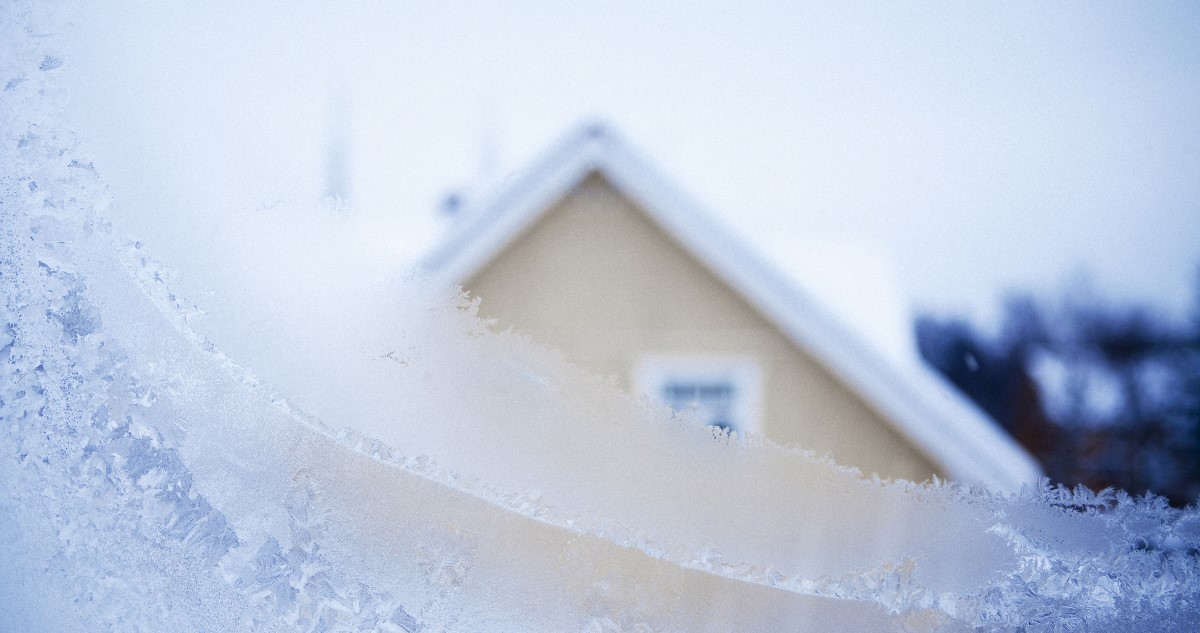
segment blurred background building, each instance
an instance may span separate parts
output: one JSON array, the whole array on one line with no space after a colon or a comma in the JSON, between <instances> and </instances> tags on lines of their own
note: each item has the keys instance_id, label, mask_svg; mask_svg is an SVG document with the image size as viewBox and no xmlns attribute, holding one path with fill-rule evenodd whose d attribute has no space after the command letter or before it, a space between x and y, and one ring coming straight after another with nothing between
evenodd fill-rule
<instances>
[{"instance_id":1,"label":"blurred background building","mask_svg":"<svg viewBox=\"0 0 1200 633\"><path fill-rule=\"evenodd\" d=\"M842 319L799 279L789 278L739 241L661 176L608 126L593 124L579 127L535 163L467 209L453 202L456 218L445 239L424 262L424 268L446 284L459 284L481 300L480 315L561 351L568 360L706 424L743 434L750 433L827 456L871 475L920 481L937 477L1013 491L1040 478L1039 466L1001 428L911 355L880 349L856 325L891 317L875 296L862 306L873 313ZM834 288L839 297L854 293L852 287ZM842 266L834 260L830 273Z\"/></svg>"}]
</instances>

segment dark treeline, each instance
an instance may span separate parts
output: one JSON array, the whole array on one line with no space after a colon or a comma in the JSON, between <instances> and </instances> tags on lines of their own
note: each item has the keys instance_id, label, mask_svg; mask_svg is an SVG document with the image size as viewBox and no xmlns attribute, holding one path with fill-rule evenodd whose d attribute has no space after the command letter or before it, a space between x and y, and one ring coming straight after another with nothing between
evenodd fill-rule
<instances>
[{"instance_id":1,"label":"dark treeline","mask_svg":"<svg viewBox=\"0 0 1200 633\"><path fill-rule=\"evenodd\" d=\"M1200 497L1200 287L1198 283L1196 307L1187 323L1171 323L1144 306L1114 306L1087 294L1070 296L1054 305L1024 296L1008 300L1000 333L986 338L965 321L921 317L915 326L918 345L922 357L1000 423L1040 461L1047 475L1056 483L1083 484L1096 490L1112 486L1137 494L1150 491L1167 497L1175 506L1195 503Z\"/></svg>"}]
</instances>

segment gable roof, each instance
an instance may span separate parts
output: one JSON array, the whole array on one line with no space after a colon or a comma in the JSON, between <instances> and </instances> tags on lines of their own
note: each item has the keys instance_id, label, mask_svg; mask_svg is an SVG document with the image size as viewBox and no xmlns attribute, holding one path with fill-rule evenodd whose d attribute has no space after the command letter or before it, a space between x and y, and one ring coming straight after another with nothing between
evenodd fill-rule
<instances>
[{"instance_id":1,"label":"gable roof","mask_svg":"<svg viewBox=\"0 0 1200 633\"><path fill-rule=\"evenodd\" d=\"M482 204L462 211L464 216L452 232L420 265L433 276L449 283L462 283L477 273L562 198L592 173L602 173L618 190L635 202L659 227L778 328L800 348L810 353L894 426L896 430L956 481L984 484L996 490L1015 491L1024 484L1036 482L1043 474L1034 459L994 422L925 365L899 368L884 358L829 313L808 294L763 261L659 175L612 130L598 123L576 130Z\"/></svg>"}]
</instances>

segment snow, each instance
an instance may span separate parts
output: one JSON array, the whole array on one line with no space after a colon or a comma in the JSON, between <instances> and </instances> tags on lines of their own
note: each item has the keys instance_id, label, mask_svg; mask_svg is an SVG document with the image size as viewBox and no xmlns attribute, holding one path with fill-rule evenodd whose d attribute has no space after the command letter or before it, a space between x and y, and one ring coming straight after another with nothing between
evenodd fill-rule
<instances>
[{"instance_id":1,"label":"snow","mask_svg":"<svg viewBox=\"0 0 1200 633\"><path fill-rule=\"evenodd\" d=\"M904 298L903 288L886 245L861 237L856 240L812 237L805 239L797 239L775 234L774 238L761 238L755 242L756 248L799 287L811 293L821 305L892 363L907 369L923 366L915 347L912 329L913 315Z\"/></svg>"},{"instance_id":2,"label":"snow","mask_svg":"<svg viewBox=\"0 0 1200 633\"><path fill-rule=\"evenodd\" d=\"M112 205L102 177L61 113L72 62L55 51L70 13L29 1L0 7L0 82L7 86L0 107L0 277L3 290L0 404L0 630L286 630L473 631L831 630L848 631L1194 629L1200 624L1200 512L1167 508L1159 499L1041 487L1011 497L945 483L875 482L822 459L762 442L716 435L628 397L519 336L494 332L456 292L385 274L387 246L370 227L318 203L286 202L252 215L218 240L195 239L188 261L207 261L205 268L173 272L155 260L154 245L130 240L106 219Z\"/></svg>"}]
</instances>

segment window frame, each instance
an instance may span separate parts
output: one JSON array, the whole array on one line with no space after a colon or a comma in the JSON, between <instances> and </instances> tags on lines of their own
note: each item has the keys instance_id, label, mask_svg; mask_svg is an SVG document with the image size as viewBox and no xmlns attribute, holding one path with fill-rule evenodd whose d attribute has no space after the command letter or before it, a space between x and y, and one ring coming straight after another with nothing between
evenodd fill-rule
<instances>
[{"instance_id":1,"label":"window frame","mask_svg":"<svg viewBox=\"0 0 1200 633\"><path fill-rule=\"evenodd\" d=\"M663 400L663 390L668 383L727 383L732 387L731 430L742 436L749 434L762 434L762 417L763 373L759 363L754 357L742 355L648 354L639 358L633 372L633 387L643 396L653 401L670 406Z\"/></svg>"}]
</instances>

